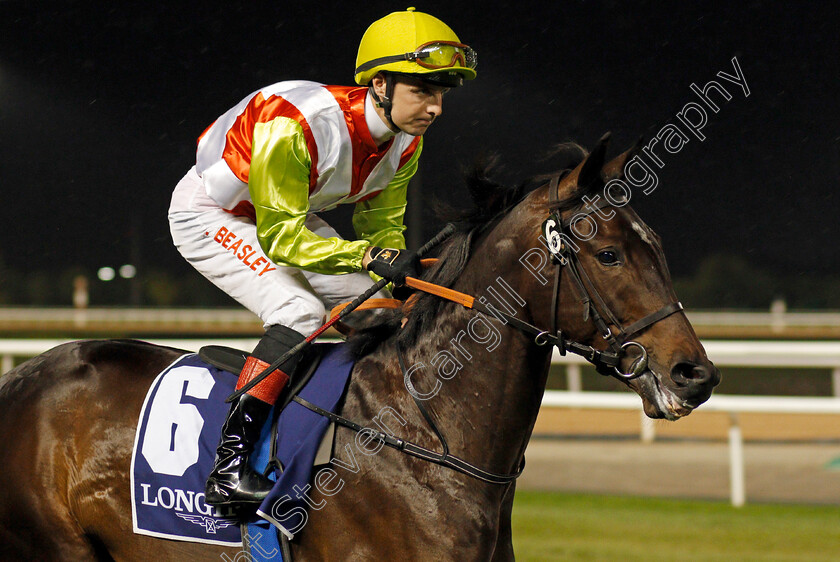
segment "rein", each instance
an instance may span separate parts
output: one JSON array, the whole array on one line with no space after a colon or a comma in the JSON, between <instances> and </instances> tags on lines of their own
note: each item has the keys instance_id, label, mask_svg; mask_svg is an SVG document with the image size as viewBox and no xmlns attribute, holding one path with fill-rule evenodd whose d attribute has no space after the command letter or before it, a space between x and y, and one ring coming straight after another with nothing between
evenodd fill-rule
<instances>
[{"instance_id":1,"label":"rein","mask_svg":"<svg viewBox=\"0 0 840 562\"><path fill-rule=\"evenodd\" d=\"M558 194L561 175L555 175L549 185L549 216L543 225L544 240L556 265L553 285L551 326L550 330L542 329L488 304L484 300L421 280L407 277L406 285L417 290L432 294L494 317L524 333L534 336L534 342L540 346L550 345L556 347L562 356L569 352L583 357L595 366L610 369L621 379L630 380L639 377L647 370L648 356L646 348L638 342L629 341L632 336L675 313L683 310L683 305L679 302L670 303L624 328L597 290L582 266L576 254L564 240L569 238L571 220L562 220L558 211L562 205ZM566 339L557 324L561 276L565 267L583 306L583 318L592 320L609 349L601 350L589 345ZM620 363L631 347L640 351L626 374L620 368ZM606 199L600 199L582 214L587 215L611 205ZM614 334L609 324L617 328L618 335Z\"/></svg>"},{"instance_id":2,"label":"rein","mask_svg":"<svg viewBox=\"0 0 840 562\"><path fill-rule=\"evenodd\" d=\"M614 371L615 375L625 380L635 379L647 371L648 355L646 347L629 338L684 308L680 302L673 302L624 327L597 290L581 264L576 254L564 240L569 238L571 220L563 220L559 212L563 204L559 197L559 183L564 174L557 174L549 182L549 216L543 224L544 239L556 266L553 285L551 329L542 329L490 305L484 298L477 299L473 296L412 277L406 277L405 285L416 290L428 293L491 316L533 337L536 346L552 345L563 355L570 352L581 356L598 368L605 367ZM444 452L437 452L386 433L373 431L337 414L328 411L297 396L292 400L337 424L357 432L370 432L385 445L413 456L492 484L506 484L512 482L521 474L525 464L524 456L516 473L498 474L484 470L456 456L451 455L445 438L406 375L406 368L402 350L397 343L397 357L406 385L418 409L440 442ZM583 306L583 319L592 320L609 349L601 350L586 344L566 339L557 324L561 275L565 267ZM638 349L639 353L626 373L620 369L620 363L631 347ZM600 199L581 214L588 215L612 204L604 199ZM609 324L616 328L618 333L614 334Z\"/></svg>"},{"instance_id":3,"label":"rein","mask_svg":"<svg viewBox=\"0 0 840 562\"><path fill-rule=\"evenodd\" d=\"M543 241L547 246L556 265L553 285L551 326L550 330L542 329L488 304L484 298L477 299L472 296L416 278L406 277L405 283L408 287L437 296L494 317L524 333L534 336L534 342L540 346L550 345L556 347L562 356L569 352L581 356L597 367L612 369L617 376L625 380L630 380L641 376L647 369L648 361L646 348L638 342L629 341L632 336L675 313L683 310L683 305L679 302L670 303L625 327L621 323L597 290L582 266L576 254L563 239L569 239L572 220L562 220L559 211L564 202L559 198L559 183L567 172L563 172L552 177L549 184L549 216L543 224ZM583 320L592 320L609 349L601 350L589 345L566 339L557 324L561 275L565 267L583 304ZM589 215L613 204L604 197L574 216ZM620 363L631 347L640 351L626 374L620 368ZM617 329L617 335L613 333L610 323Z\"/></svg>"},{"instance_id":4,"label":"rein","mask_svg":"<svg viewBox=\"0 0 840 562\"><path fill-rule=\"evenodd\" d=\"M460 458L449 453L448 446L444 437L425 408L416 397L414 399L427 422L441 442L443 449L442 454L414 443L383 432L377 432L339 415L322 408L296 395L292 400L337 424L358 433L368 433L389 447L393 448L406 454L453 470L491 484L506 484L515 480L523 472L525 461L523 457L517 472L503 475L483 470ZM398 353L401 369L405 369L402 354Z\"/></svg>"},{"instance_id":5,"label":"rein","mask_svg":"<svg viewBox=\"0 0 840 562\"><path fill-rule=\"evenodd\" d=\"M618 366L621 358L618 354L608 351L599 350L591 346L566 339L560 330L554 328L550 331L545 330L509 314L472 296L414 278L406 277L407 286L457 303L481 313L493 316L527 334L534 336L534 342L539 346L549 345L556 346L562 356L569 352L582 356L590 362L603 364L613 367Z\"/></svg>"}]
</instances>

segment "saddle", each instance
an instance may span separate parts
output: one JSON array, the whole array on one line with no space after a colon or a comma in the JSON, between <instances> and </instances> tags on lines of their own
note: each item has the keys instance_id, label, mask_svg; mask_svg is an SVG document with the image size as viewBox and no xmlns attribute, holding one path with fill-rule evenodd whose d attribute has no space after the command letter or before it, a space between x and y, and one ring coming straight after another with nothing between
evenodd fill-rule
<instances>
[{"instance_id":1,"label":"saddle","mask_svg":"<svg viewBox=\"0 0 840 562\"><path fill-rule=\"evenodd\" d=\"M229 347L217 345L209 345L201 347L198 354L200 358L210 364L222 370L236 374L241 373L249 353L244 351Z\"/></svg>"}]
</instances>

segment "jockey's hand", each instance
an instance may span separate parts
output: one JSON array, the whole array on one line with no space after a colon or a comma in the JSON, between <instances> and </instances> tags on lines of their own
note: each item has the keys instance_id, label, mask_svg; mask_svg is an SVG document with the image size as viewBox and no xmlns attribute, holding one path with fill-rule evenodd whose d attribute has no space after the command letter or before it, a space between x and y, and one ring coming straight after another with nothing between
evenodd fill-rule
<instances>
[{"instance_id":1,"label":"jockey's hand","mask_svg":"<svg viewBox=\"0 0 840 562\"><path fill-rule=\"evenodd\" d=\"M420 269L420 262L416 253L405 249L394 249L371 246L366 252L363 262L363 268L391 281L396 287L404 284L406 276L419 277Z\"/></svg>"}]
</instances>

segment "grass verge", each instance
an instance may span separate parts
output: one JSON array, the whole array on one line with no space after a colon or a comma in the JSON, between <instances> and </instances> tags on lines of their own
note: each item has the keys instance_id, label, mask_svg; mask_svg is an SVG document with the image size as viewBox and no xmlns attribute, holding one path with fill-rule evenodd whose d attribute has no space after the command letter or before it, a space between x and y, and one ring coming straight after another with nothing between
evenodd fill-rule
<instances>
[{"instance_id":1,"label":"grass verge","mask_svg":"<svg viewBox=\"0 0 840 562\"><path fill-rule=\"evenodd\" d=\"M840 561L840 507L754 504L737 509L724 502L694 501L539 492L517 492L513 511L513 540L517 561L585 560L590 561L649 561L653 560L686 561Z\"/></svg>"}]
</instances>

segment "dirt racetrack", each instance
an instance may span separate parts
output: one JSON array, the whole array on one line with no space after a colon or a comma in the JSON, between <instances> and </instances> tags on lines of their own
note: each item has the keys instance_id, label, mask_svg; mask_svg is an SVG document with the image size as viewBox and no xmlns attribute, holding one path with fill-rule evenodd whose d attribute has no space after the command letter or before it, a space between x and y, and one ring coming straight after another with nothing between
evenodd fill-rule
<instances>
[{"instance_id":1,"label":"dirt racetrack","mask_svg":"<svg viewBox=\"0 0 840 562\"><path fill-rule=\"evenodd\" d=\"M533 438L526 453L526 468L518 484L519 489L565 491L726 500L730 497L729 452L727 437L729 418L727 414L695 412L687 418L674 422L655 422L657 441L643 444L639 438L640 414L635 412L559 409L544 409L539 417ZM840 419L836 416L742 414L739 419L746 443L744 449L747 502L779 502L840 504Z\"/></svg>"}]
</instances>

